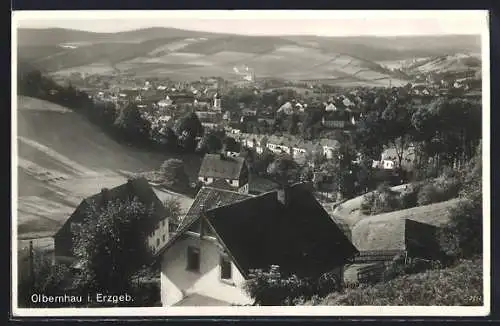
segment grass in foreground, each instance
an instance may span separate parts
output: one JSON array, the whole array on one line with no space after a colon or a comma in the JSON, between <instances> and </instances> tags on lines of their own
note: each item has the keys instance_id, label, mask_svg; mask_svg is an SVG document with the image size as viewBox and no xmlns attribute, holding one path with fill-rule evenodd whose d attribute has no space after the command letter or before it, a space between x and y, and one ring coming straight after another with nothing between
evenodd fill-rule
<instances>
[{"instance_id":1,"label":"grass in foreground","mask_svg":"<svg viewBox=\"0 0 500 326\"><path fill-rule=\"evenodd\" d=\"M456 265L450 268L431 270L422 273L401 276L385 283L381 283L371 286L365 286L353 289L348 289L343 293L334 293L323 299L310 301L305 305L364 305L387 306L483 306L483 285L482 262L481 258L470 261L461 261Z\"/></svg>"}]
</instances>

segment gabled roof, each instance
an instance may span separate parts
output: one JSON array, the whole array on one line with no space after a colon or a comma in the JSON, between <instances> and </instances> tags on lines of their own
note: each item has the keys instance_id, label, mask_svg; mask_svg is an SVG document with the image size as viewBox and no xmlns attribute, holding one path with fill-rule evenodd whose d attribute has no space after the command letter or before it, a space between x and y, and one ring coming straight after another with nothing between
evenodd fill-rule
<instances>
[{"instance_id":1,"label":"gabled roof","mask_svg":"<svg viewBox=\"0 0 500 326\"><path fill-rule=\"evenodd\" d=\"M223 189L218 189L212 186L203 186L198 192L192 204L187 213L179 225L178 230L182 229L198 218L203 211L224 205L230 204L242 200L252 197L251 195L241 193L234 191Z\"/></svg>"},{"instance_id":2,"label":"gabled roof","mask_svg":"<svg viewBox=\"0 0 500 326\"><path fill-rule=\"evenodd\" d=\"M106 200L114 201L119 200L123 201L137 198L145 207L153 209L153 219L157 221L167 217L167 212L161 201L160 201L146 179L141 177L141 178L132 179L125 183L116 187L109 189L103 192L98 193L83 200L71 216L65 223L69 223L76 220L80 220L84 218L85 212L88 208L94 205L102 206ZM64 225L58 232L63 229Z\"/></svg>"},{"instance_id":3,"label":"gabled roof","mask_svg":"<svg viewBox=\"0 0 500 326\"><path fill-rule=\"evenodd\" d=\"M222 190L237 191L237 187L235 187L228 183L226 180L222 179L217 179L209 185L213 188L214 188Z\"/></svg>"},{"instance_id":4,"label":"gabled roof","mask_svg":"<svg viewBox=\"0 0 500 326\"><path fill-rule=\"evenodd\" d=\"M424 224L431 226L440 227L448 222L450 216L449 209L459 202L456 198L448 201L396 211L368 217L356 223L352 230L352 241L360 251L373 250L404 250L407 237L406 231L407 229L407 220L411 220L413 224L417 223Z\"/></svg>"},{"instance_id":5,"label":"gabled roof","mask_svg":"<svg viewBox=\"0 0 500 326\"><path fill-rule=\"evenodd\" d=\"M202 162L199 172L199 176L206 177L218 178L227 179L239 179L241 173L245 163L245 159L241 157L229 157L224 155L214 154L206 154Z\"/></svg>"},{"instance_id":6,"label":"gabled roof","mask_svg":"<svg viewBox=\"0 0 500 326\"><path fill-rule=\"evenodd\" d=\"M229 251L244 276L248 276L251 270L261 268L265 269L274 264L279 265L282 271L311 276L323 273L341 265L357 254L357 250L316 200L311 192L301 184L288 187L288 206L281 202L277 191L272 192L206 211L206 218L224 245Z\"/></svg>"}]
</instances>

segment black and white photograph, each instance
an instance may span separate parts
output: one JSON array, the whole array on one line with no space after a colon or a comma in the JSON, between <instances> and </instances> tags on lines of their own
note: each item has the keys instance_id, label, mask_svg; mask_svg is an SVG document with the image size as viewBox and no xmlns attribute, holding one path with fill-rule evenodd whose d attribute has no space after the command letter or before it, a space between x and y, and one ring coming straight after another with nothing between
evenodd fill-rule
<instances>
[{"instance_id":1,"label":"black and white photograph","mask_svg":"<svg viewBox=\"0 0 500 326\"><path fill-rule=\"evenodd\" d=\"M393 11L329 10L117 11L14 11L12 15L12 276L12 308L14 316L217 316L229 315L398 316L486 316L490 310L490 174L489 40L487 11Z\"/></svg>"}]
</instances>

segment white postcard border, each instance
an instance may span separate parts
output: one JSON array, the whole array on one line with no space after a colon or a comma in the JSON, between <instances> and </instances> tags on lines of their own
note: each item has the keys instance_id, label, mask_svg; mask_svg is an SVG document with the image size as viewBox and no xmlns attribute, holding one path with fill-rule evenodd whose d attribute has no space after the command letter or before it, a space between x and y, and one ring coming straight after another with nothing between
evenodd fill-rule
<instances>
[{"instance_id":1,"label":"white postcard border","mask_svg":"<svg viewBox=\"0 0 500 326\"><path fill-rule=\"evenodd\" d=\"M226 307L172 307L114 308L17 308L17 251L18 247L17 228L17 96L17 27L20 20L35 19L40 20L63 19L117 19L131 19L139 16L156 17L164 17L164 15L173 15L177 18L209 17L213 19L239 19L251 16L270 19L291 18L295 19L308 18L331 18L339 15L339 11L280 11L278 16L275 11L249 11L245 10L229 11L118 11L27 11L13 12L11 36L12 65L11 152L12 221L11 232L11 242L12 259L11 263L12 277L11 293L12 313L13 317L133 317L166 316L216 317L221 316L387 316L484 316L489 315L491 300L491 247L490 218L491 214L490 199L490 69L488 12L483 10L458 11L430 10L424 14L434 17L440 15L444 12L460 14L479 11L484 13L483 29L481 34L482 50L483 152L483 254L484 305L475 307L421 306L290 306L268 307L264 306ZM343 11L341 17L357 17L393 15L394 11ZM400 15L413 15L423 11L401 11Z\"/></svg>"}]
</instances>

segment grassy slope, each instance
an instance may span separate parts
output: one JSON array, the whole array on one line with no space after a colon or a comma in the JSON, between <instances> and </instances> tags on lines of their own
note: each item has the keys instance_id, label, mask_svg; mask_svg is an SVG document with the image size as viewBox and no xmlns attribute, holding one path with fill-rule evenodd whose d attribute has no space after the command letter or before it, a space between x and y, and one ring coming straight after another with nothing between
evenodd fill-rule
<instances>
[{"instance_id":1,"label":"grassy slope","mask_svg":"<svg viewBox=\"0 0 500 326\"><path fill-rule=\"evenodd\" d=\"M332 214L346 223L352 228L356 223L365 218L369 217L368 215L364 215L360 210L364 195L347 200L338 206L333 210ZM397 191L403 191L405 186L406 185L396 186L391 188L392 190Z\"/></svg>"},{"instance_id":2,"label":"grassy slope","mask_svg":"<svg viewBox=\"0 0 500 326\"><path fill-rule=\"evenodd\" d=\"M126 181L126 176L132 173L157 169L168 156L163 154L141 152L124 146L116 142L76 113L48 102L26 97L19 97L17 114L18 134L18 229L20 237L47 235L55 232L76 207L82 199L100 191L104 187L115 187ZM196 175L199 163L192 159L186 159L186 168L190 175ZM180 198L185 207L189 206L191 199L181 196ZM163 199L172 195L159 193Z\"/></svg>"},{"instance_id":3,"label":"grassy slope","mask_svg":"<svg viewBox=\"0 0 500 326\"><path fill-rule=\"evenodd\" d=\"M400 276L388 282L354 289L348 289L344 294L334 293L314 305L352 305L397 306L482 306L483 285L482 260L476 260L472 261L462 261L454 267L438 270L431 270L417 274Z\"/></svg>"}]
</instances>

